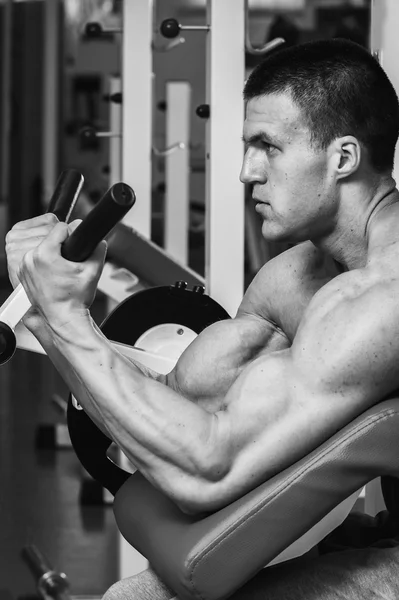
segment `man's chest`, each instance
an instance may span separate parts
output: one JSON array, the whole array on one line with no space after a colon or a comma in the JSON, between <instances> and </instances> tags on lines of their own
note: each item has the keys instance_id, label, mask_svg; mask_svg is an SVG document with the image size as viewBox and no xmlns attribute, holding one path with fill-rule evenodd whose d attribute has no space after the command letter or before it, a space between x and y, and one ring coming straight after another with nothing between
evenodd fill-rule
<instances>
[{"instance_id":1,"label":"man's chest","mask_svg":"<svg viewBox=\"0 0 399 600\"><path fill-rule=\"evenodd\" d=\"M280 290L280 293L276 294L270 306L271 318L286 336L292 344L304 314L315 294L338 274L333 265L323 265L299 277L294 274L292 278L283 283Z\"/></svg>"}]
</instances>

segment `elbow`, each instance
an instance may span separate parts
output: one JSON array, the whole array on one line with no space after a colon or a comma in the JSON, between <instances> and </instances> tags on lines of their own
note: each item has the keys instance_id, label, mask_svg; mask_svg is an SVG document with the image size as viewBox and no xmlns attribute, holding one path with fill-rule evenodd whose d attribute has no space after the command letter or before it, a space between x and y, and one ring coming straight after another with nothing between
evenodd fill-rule
<instances>
[{"instance_id":1,"label":"elbow","mask_svg":"<svg viewBox=\"0 0 399 600\"><path fill-rule=\"evenodd\" d=\"M176 503L180 511L186 515L199 518L203 516L208 513L204 508L197 503L189 500L183 500Z\"/></svg>"},{"instance_id":2,"label":"elbow","mask_svg":"<svg viewBox=\"0 0 399 600\"><path fill-rule=\"evenodd\" d=\"M212 464L202 471L201 475L191 478L180 492L177 504L180 510L184 513L191 516L202 516L216 511L228 503L223 497L224 480L229 468L223 464Z\"/></svg>"},{"instance_id":3,"label":"elbow","mask_svg":"<svg viewBox=\"0 0 399 600\"><path fill-rule=\"evenodd\" d=\"M186 515L197 517L201 517L205 515L216 511L220 507L215 500L217 496L209 486L202 485L204 486L198 486L195 493L188 492L180 497L179 501L176 503L179 509Z\"/></svg>"}]
</instances>

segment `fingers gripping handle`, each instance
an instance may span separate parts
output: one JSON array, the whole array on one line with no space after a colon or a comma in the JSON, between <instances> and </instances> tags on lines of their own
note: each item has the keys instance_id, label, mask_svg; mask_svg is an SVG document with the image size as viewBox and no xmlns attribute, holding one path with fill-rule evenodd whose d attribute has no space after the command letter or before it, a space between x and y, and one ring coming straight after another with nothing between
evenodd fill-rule
<instances>
[{"instance_id":1,"label":"fingers gripping handle","mask_svg":"<svg viewBox=\"0 0 399 600\"><path fill-rule=\"evenodd\" d=\"M112 229L130 209L135 204L135 194L129 186L123 183L118 183L112 186L109 190L64 243L61 249L63 257L74 262L82 262L90 256L98 244ZM8 361L14 354L16 347L16 341L14 329L29 309L31 305L23 287L19 285L0 308L0 366Z\"/></svg>"},{"instance_id":2,"label":"fingers gripping handle","mask_svg":"<svg viewBox=\"0 0 399 600\"><path fill-rule=\"evenodd\" d=\"M14 328L31 306L24 289L20 283L0 308L0 364L7 362L14 354L17 343L14 332ZM78 198L83 185L84 179L82 175L77 171L71 169L62 172L57 181L53 194L50 199L46 212L55 214L59 221L68 221L69 218Z\"/></svg>"}]
</instances>

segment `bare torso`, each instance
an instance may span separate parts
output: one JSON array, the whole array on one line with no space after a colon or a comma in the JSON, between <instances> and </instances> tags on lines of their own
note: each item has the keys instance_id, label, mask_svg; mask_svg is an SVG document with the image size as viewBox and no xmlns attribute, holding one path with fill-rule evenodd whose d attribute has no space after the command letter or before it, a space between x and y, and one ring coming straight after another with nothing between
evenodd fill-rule
<instances>
[{"instance_id":1,"label":"bare torso","mask_svg":"<svg viewBox=\"0 0 399 600\"><path fill-rule=\"evenodd\" d=\"M236 317L230 321L214 324L200 335L181 357L169 383L182 394L211 412L223 409L227 392L242 371L258 357L275 353L291 347L308 306L317 292L325 287L326 299L335 294L346 286L349 294L357 290L374 288L377 293L383 283L397 281L399 289L399 273L397 269L399 258L399 244L397 233L399 218L399 207L394 206L391 211L384 209L375 221L370 237L368 257L364 267L347 272L330 257L324 254L310 242L304 242L284 252L268 263L261 269L249 287Z\"/></svg>"}]
</instances>

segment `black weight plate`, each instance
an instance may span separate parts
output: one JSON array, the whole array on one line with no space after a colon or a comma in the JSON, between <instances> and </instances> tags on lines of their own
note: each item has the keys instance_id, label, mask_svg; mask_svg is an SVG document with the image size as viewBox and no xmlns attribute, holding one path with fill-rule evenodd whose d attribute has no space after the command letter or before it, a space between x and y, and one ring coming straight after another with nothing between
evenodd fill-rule
<instances>
[{"instance_id":1,"label":"black weight plate","mask_svg":"<svg viewBox=\"0 0 399 600\"><path fill-rule=\"evenodd\" d=\"M100 329L108 339L133 346L140 336L153 327L167 323L175 323L189 328L198 334L211 324L217 321L229 318L228 313L215 301L208 296L197 292L172 286L160 286L141 291L128 298L120 304L116 308L105 320Z\"/></svg>"}]
</instances>

